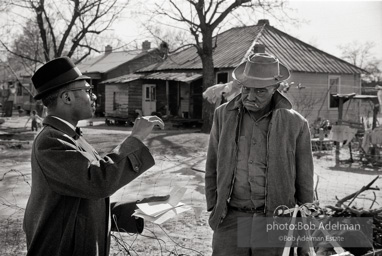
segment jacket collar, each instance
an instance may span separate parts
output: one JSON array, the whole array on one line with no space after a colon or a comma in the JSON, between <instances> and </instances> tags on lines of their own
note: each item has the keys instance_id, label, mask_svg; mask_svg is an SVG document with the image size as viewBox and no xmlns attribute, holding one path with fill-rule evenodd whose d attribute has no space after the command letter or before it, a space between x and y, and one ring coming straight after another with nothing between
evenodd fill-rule
<instances>
[{"instance_id":1,"label":"jacket collar","mask_svg":"<svg viewBox=\"0 0 382 256\"><path fill-rule=\"evenodd\" d=\"M280 109L292 109L292 105L290 101L283 95L282 95L277 89L272 98L274 108L273 109L273 110ZM235 110L241 108L243 105L241 99L241 93L237 95L237 96L227 103L227 109L230 110Z\"/></svg>"},{"instance_id":2,"label":"jacket collar","mask_svg":"<svg viewBox=\"0 0 382 256\"><path fill-rule=\"evenodd\" d=\"M66 134L75 139L78 139L79 135L69 126L60 120L56 118L51 116L47 116L43 121L43 124L46 125L50 126Z\"/></svg>"}]
</instances>

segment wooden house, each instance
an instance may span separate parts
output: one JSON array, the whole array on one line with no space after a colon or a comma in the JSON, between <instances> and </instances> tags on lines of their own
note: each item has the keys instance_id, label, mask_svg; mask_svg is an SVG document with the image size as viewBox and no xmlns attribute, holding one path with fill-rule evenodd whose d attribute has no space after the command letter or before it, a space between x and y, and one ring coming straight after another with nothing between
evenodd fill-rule
<instances>
[{"instance_id":1,"label":"wooden house","mask_svg":"<svg viewBox=\"0 0 382 256\"><path fill-rule=\"evenodd\" d=\"M13 109L19 109L19 113L26 112L27 115L31 110L36 109L36 103L33 98L34 88L32 85L31 76L31 72L29 72L25 69L22 69L15 71L7 65L3 64L0 67L0 105L1 107L0 111L0 115L8 116L12 116ZM39 106L41 110L42 108L41 103Z\"/></svg>"},{"instance_id":2,"label":"wooden house","mask_svg":"<svg viewBox=\"0 0 382 256\"><path fill-rule=\"evenodd\" d=\"M216 83L225 83L232 80L232 71L252 52L259 50L274 55L291 70L291 76L287 81L289 87L285 87L284 93L292 102L296 110L312 122L318 118L327 119L333 122L337 120L338 110L335 101L332 96L336 94L361 93L361 74L366 71L345 61L316 48L271 26L267 20L260 20L257 25L244 27L233 28L217 35L213 58L215 70ZM189 118L201 118L202 101L202 62L193 46L178 53L168 56L164 61L136 70L134 81L131 81L132 75L123 78L118 78L105 81L106 87L118 88L119 93L123 91L128 95L134 91L136 99L129 99L127 106L130 111L140 109L146 114L157 112ZM344 119L357 119L358 106L353 104L345 107ZM115 104L116 99L109 95L109 107ZM145 111L145 103L150 105L149 111ZM141 99L137 98L142 95Z\"/></svg>"},{"instance_id":3,"label":"wooden house","mask_svg":"<svg viewBox=\"0 0 382 256\"><path fill-rule=\"evenodd\" d=\"M166 49L151 48L150 42L146 40L142 44L142 49L126 51L117 51L113 52L112 47L108 45L105 48L105 53L102 55L85 61L77 65L83 74L91 77L91 83L94 88L94 92L97 97L97 103L96 114L103 117L105 110L105 86L101 82L128 74L132 74L137 70L141 68L163 60L163 56L165 53Z\"/></svg>"},{"instance_id":4,"label":"wooden house","mask_svg":"<svg viewBox=\"0 0 382 256\"><path fill-rule=\"evenodd\" d=\"M202 111L202 88L199 84L194 82L201 79L202 75L198 73L164 73L158 72L147 74L131 74L108 80L101 83L105 85L106 104L105 110L107 121L112 120L124 122L130 122L138 115L150 115L154 113L160 116L166 115L177 116L188 119L201 119ZM190 94L199 96L193 99L190 99Z\"/></svg>"}]
</instances>

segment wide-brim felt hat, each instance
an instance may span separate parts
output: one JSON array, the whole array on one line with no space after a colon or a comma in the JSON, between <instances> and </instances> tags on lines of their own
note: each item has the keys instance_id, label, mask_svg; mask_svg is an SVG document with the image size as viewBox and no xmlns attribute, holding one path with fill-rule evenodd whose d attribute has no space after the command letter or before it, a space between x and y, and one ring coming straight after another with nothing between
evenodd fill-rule
<instances>
[{"instance_id":1,"label":"wide-brim felt hat","mask_svg":"<svg viewBox=\"0 0 382 256\"><path fill-rule=\"evenodd\" d=\"M70 58L66 57L59 57L48 62L38 69L32 77L32 81L36 91L34 98L36 100L40 99L48 93L60 88L69 83L79 80L90 80L91 78L87 76L84 76L81 72L75 65Z\"/></svg>"},{"instance_id":2,"label":"wide-brim felt hat","mask_svg":"<svg viewBox=\"0 0 382 256\"><path fill-rule=\"evenodd\" d=\"M242 63L237 67L233 71L232 75L235 80L239 81L240 84L246 87L259 88L263 88L268 86L277 84L283 81L288 79L290 76L290 72L288 68L284 65L275 57L269 54L265 53L257 53L249 56L246 61Z\"/></svg>"}]
</instances>

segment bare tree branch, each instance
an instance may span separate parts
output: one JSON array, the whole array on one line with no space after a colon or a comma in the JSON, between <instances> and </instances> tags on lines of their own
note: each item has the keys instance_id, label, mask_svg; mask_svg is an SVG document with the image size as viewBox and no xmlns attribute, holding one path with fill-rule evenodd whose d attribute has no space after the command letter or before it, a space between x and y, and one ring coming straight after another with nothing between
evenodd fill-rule
<instances>
[{"instance_id":1,"label":"bare tree branch","mask_svg":"<svg viewBox=\"0 0 382 256\"><path fill-rule=\"evenodd\" d=\"M29 60L30 61L42 63L41 62L40 60L35 58L31 58L31 57L27 55L23 55L14 51L13 51L9 48L8 47L0 38L0 42L3 47L10 53L20 58Z\"/></svg>"},{"instance_id":2,"label":"bare tree branch","mask_svg":"<svg viewBox=\"0 0 382 256\"><path fill-rule=\"evenodd\" d=\"M82 61L88 56L90 55L92 50L99 52L97 49L93 48L89 45L87 44L85 45L79 44L80 47L86 48L88 49L87 53L86 53L74 62L76 63L76 64L81 62Z\"/></svg>"},{"instance_id":3,"label":"bare tree branch","mask_svg":"<svg viewBox=\"0 0 382 256\"><path fill-rule=\"evenodd\" d=\"M64 55L72 56L77 50L81 48L90 50L94 53L95 47L81 47L85 44L91 44L97 38L90 35L98 35L106 31L119 16L130 1L125 1L122 5L116 6L118 0L68 0L64 1L42 0L4 0L9 2L10 6L14 8L22 8L29 11L29 17L33 16L38 28L38 32L40 40L39 42L42 46L39 51L43 54L45 62L50 60L50 59ZM8 46L7 48L15 52L12 48L11 43L2 42ZM86 56L91 53L85 53ZM30 47L34 49L38 47Z\"/></svg>"},{"instance_id":4,"label":"bare tree branch","mask_svg":"<svg viewBox=\"0 0 382 256\"><path fill-rule=\"evenodd\" d=\"M73 29L74 25L76 21L79 17L80 16L80 12L79 8L80 2L79 0L73 0L74 5L73 8L71 19L65 30L61 39L61 41L58 48L57 49L55 44L54 43L55 49L55 56L53 57L59 57L63 51L66 44L68 38L70 34ZM53 35L52 33L52 38L56 38Z\"/></svg>"},{"instance_id":5,"label":"bare tree branch","mask_svg":"<svg viewBox=\"0 0 382 256\"><path fill-rule=\"evenodd\" d=\"M376 59L372 54L372 50L375 46L375 43L367 41L368 42L360 43L356 41L343 45L339 45L338 47L341 51L341 57L350 63L363 69L370 73L364 76L364 78L373 77L381 77L381 71L379 67L377 67L381 64L381 59Z\"/></svg>"},{"instance_id":6,"label":"bare tree branch","mask_svg":"<svg viewBox=\"0 0 382 256\"><path fill-rule=\"evenodd\" d=\"M240 7L256 7L260 9L265 9L269 10L282 7L283 0L274 2L275 1L261 0L254 1L248 0L190 0L178 1L170 0L168 5L162 4L161 6L155 5L156 9L151 11L157 15L168 18L172 20L183 24L188 27L190 34L194 39L194 43L193 45L196 49L198 54L201 59L203 67L203 88L206 89L215 83L213 57L213 52L217 45L217 32L225 19ZM206 112L213 112L211 111L207 111L204 105L203 107L204 123L206 127L206 121L210 125L212 121L211 114ZM207 129L203 128L203 131L209 132L209 126ZM188 3L188 8L185 7L182 3Z\"/></svg>"},{"instance_id":7,"label":"bare tree branch","mask_svg":"<svg viewBox=\"0 0 382 256\"><path fill-rule=\"evenodd\" d=\"M227 16L230 13L235 9L245 3L250 2L252 1L250 0L243 0L239 1L236 1L233 3L221 13L219 17L211 24L211 26L213 29L217 27Z\"/></svg>"}]
</instances>

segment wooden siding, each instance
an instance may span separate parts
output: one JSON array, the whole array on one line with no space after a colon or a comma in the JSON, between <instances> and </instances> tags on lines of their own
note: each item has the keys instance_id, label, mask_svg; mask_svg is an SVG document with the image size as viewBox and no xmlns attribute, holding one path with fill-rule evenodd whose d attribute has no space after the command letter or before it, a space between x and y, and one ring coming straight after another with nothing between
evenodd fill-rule
<instances>
[{"instance_id":1,"label":"wooden siding","mask_svg":"<svg viewBox=\"0 0 382 256\"><path fill-rule=\"evenodd\" d=\"M136 114L135 110L142 110L142 83L140 80L136 80L129 83L129 103L130 101L129 108L129 115L131 115L135 116Z\"/></svg>"},{"instance_id":2,"label":"wooden siding","mask_svg":"<svg viewBox=\"0 0 382 256\"><path fill-rule=\"evenodd\" d=\"M180 107L178 115L185 118L188 118L190 110L190 86L189 84L181 83L179 84L180 88Z\"/></svg>"},{"instance_id":3,"label":"wooden siding","mask_svg":"<svg viewBox=\"0 0 382 256\"><path fill-rule=\"evenodd\" d=\"M114 93L118 93L122 92L126 93L126 96L124 96L128 109L129 107L129 100L128 96L129 90L128 86L124 85L108 85L106 86L105 87L105 110L106 114L115 112L114 105Z\"/></svg>"},{"instance_id":4,"label":"wooden siding","mask_svg":"<svg viewBox=\"0 0 382 256\"><path fill-rule=\"evenodd\" d=\"M178 112L179 106L179 88L178 83L180 82L174 81L169 81L169 99L168 97L169 105L169 111L171 115L176 116Z\"/></svg>"},{"instance_id":5,"label":"wooden siding","mask_svg":"<svg viewBox=\"0 0 382 256\"><path fill-rule=\"evenodd\" d=\"M146 81L148 82L156 84L156 112L158 112L162 115L166 115L167 104L166 85L166 81L160 80L149 80L151 81Z\"/></svg>"},{"instance_id":6,"label":"wooden siding","mask_svg":"<svg viewBox=\"0 0 382 256\"><path fill-rule=\"evenodd\" d=\"M317 74L294 72L288 81L289 83L294 82L294 85L291 85L289 91L284 94L293 104L295 110L301 113L311 123L319 117L323 119L328 119L333 123L338 120L338 108L329 108L328 98L329 90L328 82L329 76L328 74ZM360 85L360 80L359 76L349 75L340 75L341 86L340 93L344 94L351 93L360 93L361 88ZM344 104L343 115L343 120L359 121L360 112L358 103L351 101ZM301 84L301 89L296 88L298 84Z\"/></svg>"},{"instance_id":7,"label":"wooden siding","mask_svg":"<svg viewBox=\"0 0 382 256\"><path fill-rule=\"evenodd\" d=\"M128 105L128 116L135 116L138 114L135 112L137 109L142 110L142 83L139 81L133 81L127 84L109 84L105 85L105 110L106 114L114 113L113 107L114 101L114 92L127 92L127 96L126 101Z\"/></svg>"},{"instance_id":8,"label":"wooden siding","mask_svg":"<svg viewBox=\"0 0 382 256\"><path fill-rule=\"evenodd\" d=\"M203 96L202 98L203 89L202 80L198 80L191 83L191 92L190 99L191 97L190 104L190 117L193 118L198 119L202 119L202 112Z\"/></svg>"}]
</instances>

